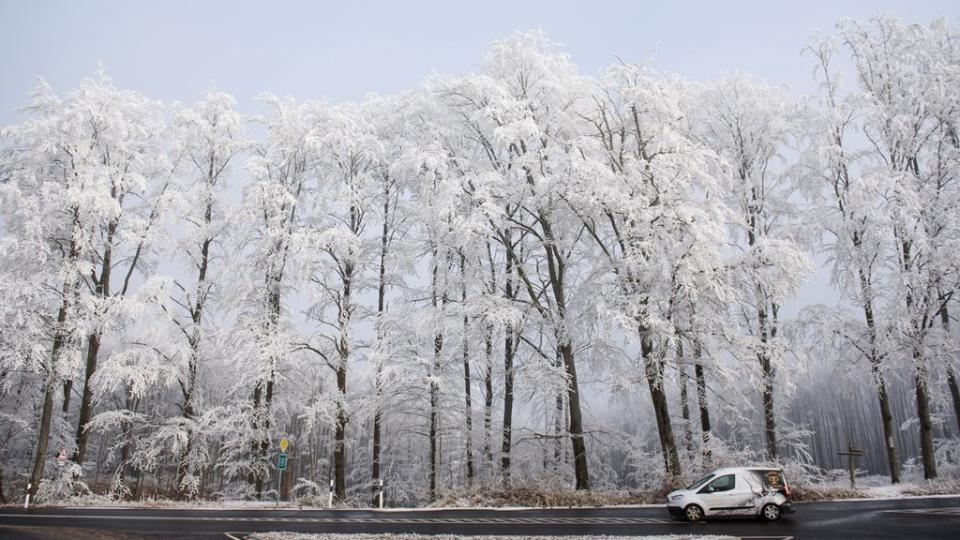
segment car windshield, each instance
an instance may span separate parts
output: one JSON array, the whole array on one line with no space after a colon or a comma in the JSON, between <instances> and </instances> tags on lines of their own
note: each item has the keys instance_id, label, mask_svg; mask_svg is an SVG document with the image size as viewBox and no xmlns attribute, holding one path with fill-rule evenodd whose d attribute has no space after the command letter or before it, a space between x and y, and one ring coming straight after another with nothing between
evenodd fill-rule
<instances>
[{"instance_id":1,"label":"car windshield","mask_svg":"<svg viewBox=\"0 0 960 540\"><path fill-rule=\"evenodd\" d=\"M701 486L714 477L714 474L709 474L704 477L698 480L692 484L686 487L686 489L691 490L696 489Z\"/></svg>"}]
</instances>

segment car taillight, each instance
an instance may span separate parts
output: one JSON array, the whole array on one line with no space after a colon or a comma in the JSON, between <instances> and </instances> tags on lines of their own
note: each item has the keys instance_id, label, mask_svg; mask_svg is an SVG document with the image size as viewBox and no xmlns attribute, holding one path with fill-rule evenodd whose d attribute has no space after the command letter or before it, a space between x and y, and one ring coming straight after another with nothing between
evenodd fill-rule
<instances>
[{"instance_id":1,"label":"car taillight","mask_svg":"<svg viewBox=\"0 0 960 540\"><path fill-rule=\"evenodd\" d=\"M788 486L785 482L784 485L784 489L783 491L785 496L788 497L790 496L790 491Z\"/></svg>"}]
</instances>

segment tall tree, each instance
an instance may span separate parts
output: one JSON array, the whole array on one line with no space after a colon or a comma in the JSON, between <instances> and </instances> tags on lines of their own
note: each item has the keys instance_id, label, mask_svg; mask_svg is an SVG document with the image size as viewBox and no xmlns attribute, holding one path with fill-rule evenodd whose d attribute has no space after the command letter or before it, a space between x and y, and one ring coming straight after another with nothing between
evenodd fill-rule
<instances>
[{"instance_id":1,"label":"tall tree","mask_svg":"<svg viewBox=\"0 0 960 540\"><path fill-rule=\"evenodd\" d=\"M247 145L234 98L228 94L211 90L204 99L191 107L175 106L174 130L186 180L176 193L178 216L187 232L180 243L180 251L195 274L194 284L182 284L176 280L176 294L180 297L176 303L185 313L171 319L187 344L186 358L178 379L182 399L181 403L182 419L186 441L182 447L178 459L175 489L181 498L196 496L199 487L194 473L199 461L194 440L201 403L199 375L203 366L206 322L204 318L220 274L212 265L224 255L220 246L225 226L225 212L222 194L225 189L230 164Z\"/></svg>"},{"instance_id":2,"label":"tall tree","mask_svg":"<svg viewBox=\"0 0 960 540\"><path fill-rule=\"evenodd\" d=\"M240 266L240 319L236 327L239 339L252 363L248 378L253 387L250 415L250 459L247 465L248 479L257 498L261 496L269 468L267 453L272 436L270 429L273 412L274 391L283 360L295 347L285 317L284 296L295 233L300 231L300 208L306 184L315 177L320 147L316 124L316 105L310 102L301 103L268 95L262 99L273 114L255 119L265 127L265 141L253 145L253 154L246 167L252 179L244 191L243 205L235 218L244 231L240 238L243 248Z\"/></svg>"},{"instance_id":3,"label":"tall tree","mask_svg":"<svg viewBox=\"0 0 960 540\"><path fill-rule=\"evenodd\" d=\"M806 275L812 271L812 265L790 234L789 222L796 219L789 195L796 188L781 164L787 144L792 136L795 108L781 90L755 82L741 74L722 79L706 88L700 96L693 128L702 142L729 163L731 178L726 192L732 206L737 209L737 245L742 246L743 256L738 266L749 334L743 353L754 357L760 368L760 387L765 447L768 458L775 460L779 457L776 397L778 368L783 352L782 340L777 339L780 328L779 311L783 301L796 292Z\"/></svg>"}]
</instances>

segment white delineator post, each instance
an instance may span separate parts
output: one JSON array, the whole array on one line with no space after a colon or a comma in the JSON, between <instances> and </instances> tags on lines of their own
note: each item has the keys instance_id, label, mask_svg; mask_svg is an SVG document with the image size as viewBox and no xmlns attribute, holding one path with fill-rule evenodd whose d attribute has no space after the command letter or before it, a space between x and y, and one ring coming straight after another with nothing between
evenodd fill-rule
<instances>
[{"instance_id":1,"label":"white delineator post","mask_svg":"<svg viewBox=\"0 0 960 540\"><path fill-rule=\"evenodd\" d=\"M332 507L333 498L334 494L334 481L332 478L330 481L329 495L328 502L328 508Z\"/></svg>"},{"instance_id":2,"label":"white delineator post","mask_svg":"<svg viewBox=\"0 0 960 540\"><path fill-rule=\"evenodd\" d=\"M27 490L25 500L24 509L28 509L29 505L30 497L30 492L32 487L32 483L28 483L27 488Z\"/></svg>"},{"instance_id":3,"label":"white delineator post","mask_svg":"<svg viewBox=\"0 0 960 540\"><path fill-rule=\"evenodd\" d=\"M382 478L381 478L379 481L378 497L379 501L379 507L381 510L384 506L383 480Z\"/></svg>"},{"instance_id":4,"label":"white delineator post","mask_svg":"<svg viewBox=\"0 0 960 540\"><path fill-rule=\"evenodd\" d=\"M281 488L282 476L284 472L283 470L278 470L278 484L276 502L276 506L279 507L280 498L281 494Z\"/></svg>"}]
</instances>

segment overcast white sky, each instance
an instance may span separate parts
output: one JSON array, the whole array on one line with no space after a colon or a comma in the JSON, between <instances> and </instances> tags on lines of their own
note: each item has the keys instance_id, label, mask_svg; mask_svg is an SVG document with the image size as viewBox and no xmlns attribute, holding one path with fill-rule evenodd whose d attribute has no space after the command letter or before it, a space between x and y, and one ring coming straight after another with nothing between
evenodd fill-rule
<instances>
[{"instance_id":1,"label":"overcast white sky","mask_svg":"<svg viewBox=\"0 0 960 540\"><path fill-rule=\"evenodd\" d=\"M554 40L563 43L584 73L595 74L618 56L635 62L651 58L653 66L702 80L726 71L740 70L799 91L811 90L810 63L799 55L802 47L816 29L829 32L840 17L865 18L880 11L922 24L944 15L955 22L960 12L957 1L803 1L797 2L651 1L525 2L490 0L479 2L434 1L328 2L260 1L0 1L0 125L18 120L14 110L23 104L37 76L43 75L58 89L70 88L102 62L119 85L165 101L195 101L212 85L235 94L248 112L256 95L264 91L303 98L358 99L368 92L393 93L416 85L432 72L456 74L474 69L486 44L516 31L540 27Z\"/></svg>"},{"instance_id":2,"label":"overcast white sky","mask_svg":"<svg viewBox=\"0 0 960 540\"><path fill-rule=\"evenodd\" d=\"M102 63L118 85L167 102L197 100L212 86L236 94L244 113L256 112L254 96L265 91L302 98L359 99L369 92L388 94L415 87L430 73L456 74L474 70L487 43L522 29L540 28L563 45L584 74L596 74L618 57L701 80L738 69L802 94L814 90L810 61L800 51L816 31L830 33L841 16L865 19L880 12L895 15L909 22L925 23L944 16L957 25L960 2L935 0L823 1L648 1L528 2L492 0L477 2L435 1L328 2L259 1L28 1L0 0L0 126L20 121L18 112L39 75L46 77L58 92L72 87ZM796 305L831 301L834 295L823 270L803 289Z\"/></svg>"}]
</instances>

